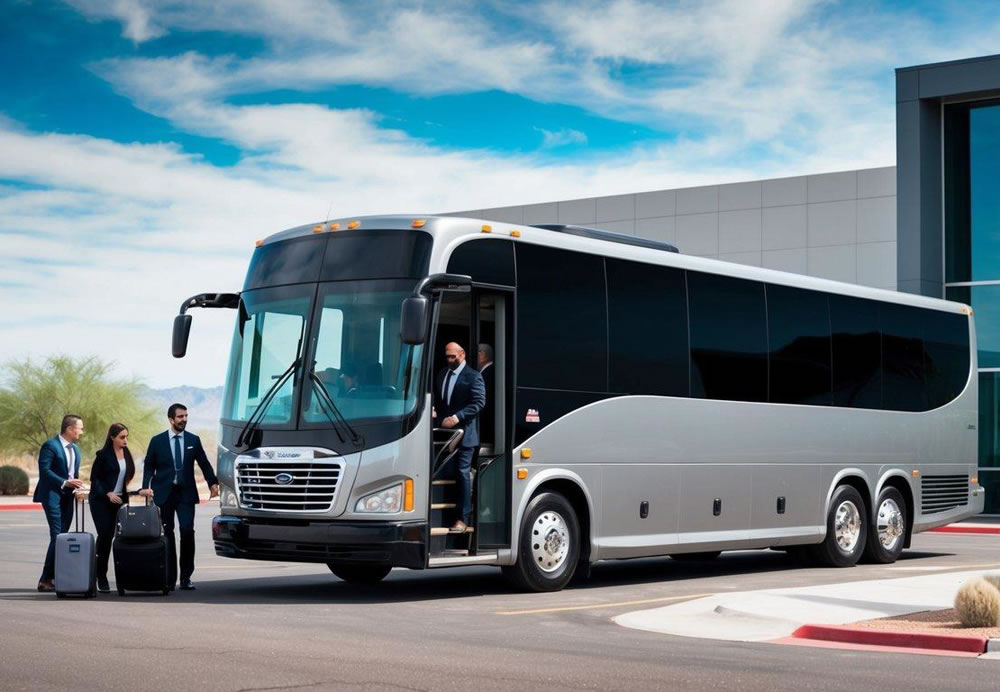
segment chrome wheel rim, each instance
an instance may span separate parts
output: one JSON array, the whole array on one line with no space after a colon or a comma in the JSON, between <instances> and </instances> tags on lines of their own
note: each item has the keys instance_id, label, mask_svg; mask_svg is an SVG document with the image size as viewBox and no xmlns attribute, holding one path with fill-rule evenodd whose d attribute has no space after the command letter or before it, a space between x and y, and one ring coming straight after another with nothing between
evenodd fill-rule
<instances>
[{"instance_id":1,"label":"chrome wheel rim","mask_svg":"<svg viewBox=\"0 0 1000 692\"><path fill-rule=\"evenodd\" d=\"M563 565L569 552L569 538L567 524L561 515L554 511L545 511L537 518L532 527L531 540L532 559L537 567L546 573L551 573L556 571Z\"/></svg>"},{"instance_id":2,"label":"chrome wheel rim","mask_svg":"<svg viewBox=\"0 0 1000 692\"><path fill-rule=\"evenodd\" d=\"M877 527L880 543L886 551L892 552L902 539L905 530L902 512L898 504L892 498L887 498L880 504L877 516Z\"/></svg>"},{"instance_id":3,"label":"chrome wheel rim","mask_svg":"<svg viewBox=\"0 0 1000 692\"><path fill-rule=\"evenodd\" d=\"M861 515L856 505L851 501L844 501L836 508L834 523L834 532L838 547L846 554L852 553L856 547L860 538L861 528Z\"/></svg>"}]
</instances>

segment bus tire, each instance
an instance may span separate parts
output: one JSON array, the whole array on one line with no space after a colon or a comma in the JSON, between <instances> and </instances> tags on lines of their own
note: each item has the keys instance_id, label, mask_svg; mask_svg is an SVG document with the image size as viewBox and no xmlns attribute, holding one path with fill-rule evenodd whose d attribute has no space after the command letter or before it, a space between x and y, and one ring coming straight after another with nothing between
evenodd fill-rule
<instances>
[{"instance_id":1,"label":"bus tire","mask_svg":"<svg viewBox=\"0 0 1000 692\"><path fill-rule=\"evenodd\" d=\"M864 553L867 536L868 517L862 497L856 489L848 485L841 485L836 488L830 502L826 523L826 535L823 541L812 548L812 556L815 562L825 566L836 567L847 567L855 565Z\"/></svg>"},{"instance_id":2,"label":"bus tire","mask_svg":"<svg viewBox=\"0 0 1000 692\"><path fill-rule=\"evenodd\" d=\"M369 565L361 564L353 565L328 563L328 567L333 574L345 582L355 585L371 586L379 583L389 574L392 568L387 565Z\"/></svg>"},{"instance_id":3,"label":"bus tire","mask_svg":"<svg viewBox=\"0 0 1000 692\"><path fill-rule=\"evenodd\" d=\"M883 488L879 495L875 507L874 515L869 524L868 537L863 559L867 562L886 564L895 562L902 552L907 539L906 500L896 488L890 486Z\"/></svg>"},{"instance_id":4,"label":"bus tire","mask_svg":"<svg viewBox=\"0 0 1000 692\"><path fill-rule=\"evenodd\" d=\"M682 561L704 561L713 560L717 558L721 555L721 551L707 551L703 552L684 553L676 554L670 554L670 557L675 560Z\"/></svg>"},{"instance_id":5,"label":"bus tire","mask_svg":"<svg viewBox=\"0 0 1000 692\"><path fill-rule=\"evenodd\" d=\"M572 506L561 493L543 492L532 499L527 506L521 526L516 564L502 568L504 576L518 588L540 592L562 590L571 579L576 570L580 552L580 537L579 522Z\"/></svg>"}]
</instances>

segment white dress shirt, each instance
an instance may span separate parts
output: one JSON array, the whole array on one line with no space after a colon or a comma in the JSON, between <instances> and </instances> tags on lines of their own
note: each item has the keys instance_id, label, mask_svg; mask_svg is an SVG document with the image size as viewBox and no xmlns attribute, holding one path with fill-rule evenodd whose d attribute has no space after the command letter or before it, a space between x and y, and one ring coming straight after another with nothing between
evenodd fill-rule
<instances>
[{"instance_id":1,"label":"white dress shirt","mask_svg":"<svg viewBox=\"0 0 1000 692\"><path fill-rule=\"evenodd\" d=\"M442 398L447 405L450 405L450 401L455 384L459 375L467 364L463 361L454 371L449 370L451 377L446 372L442 390Z\"/></svg>"},{"instance_id":2,"label":"white dress shirt","mask_svg":"<svg viewBox=\"0 0 1000 692\"><path fill-rule=\"evenodd\" d=\"M119 467L119 475L113 492L120 495L123 491L124 480L126 472L126 460L123 458L117 460Z\"/></svg>"},{"instance_id":3,"label":"white dress shirt","mask_svg":"<svg viewBox=\"0 0 1000 692\"><path fill-rule=\"evenodd\" d=\"M68 479L72 479L76 478L76 460L73 445L74 444L68 441L60 434L58 437L67 462L67 469Z\"/></svg>"}]
</instances>

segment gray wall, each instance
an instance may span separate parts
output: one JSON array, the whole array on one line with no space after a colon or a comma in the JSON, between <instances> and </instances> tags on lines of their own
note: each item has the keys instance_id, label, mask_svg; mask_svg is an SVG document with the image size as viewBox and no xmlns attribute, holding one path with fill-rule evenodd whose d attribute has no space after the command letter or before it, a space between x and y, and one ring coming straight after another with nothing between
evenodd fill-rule
<instances>
[{"instance_id":1,"label":"gray wall","mask_svg":"<svg viewBox=\"0 0 1000 692\"><path fill-rule=\"evenodd\" d=\"M879 168L709 186L454 212L458 216L467 216L517 224L562 223L584 225L674 243L684 253L894 290L897 286L896 199L896 168Z\"/></svg>"}]
</instances>

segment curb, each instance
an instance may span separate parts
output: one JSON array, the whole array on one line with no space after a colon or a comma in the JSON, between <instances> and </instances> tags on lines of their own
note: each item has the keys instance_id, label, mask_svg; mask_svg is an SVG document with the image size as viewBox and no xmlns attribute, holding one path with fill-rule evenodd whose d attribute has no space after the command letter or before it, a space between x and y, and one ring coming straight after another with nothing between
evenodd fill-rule
<instances>
[{"instance_id":1,"label":"curb","mask_svg":"<svg viewBox=\"0 0 1000 692\"><path fill-rule=\"evenodd\" d=\"M884 647L912 650L923 650L927 653L936 652L944 653L980 655L986 652L990 639L983 636L913 632L886 631L844 626L807 624L796 629L790 636L795 639Z\"/></svg>"},{"instance_id":2,"label":"curb","mask_svg":"<svg viewBox=\"0 0 1000 692\"><path fill-rule=\"evenodd\" d=\"M28 504L0 504L0 511L18 511L37 510L41 510L41 503L30 503Z\"/></svg>"},{"instance_id":3,"label":"curb","mask_svg":"<svg viewBox=\"0 0 1000 692\"><path fill-rule=\"evenodd\" d=\"M959 525L948 525L928 530L930 532L964 534L991 534L996 535L1000 534L1000 526L996 527L976 526L962 527Z\"/></svg>"}]
</instances>

